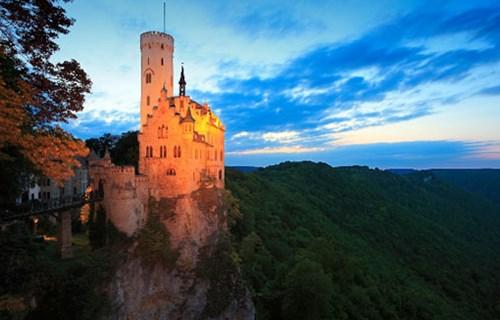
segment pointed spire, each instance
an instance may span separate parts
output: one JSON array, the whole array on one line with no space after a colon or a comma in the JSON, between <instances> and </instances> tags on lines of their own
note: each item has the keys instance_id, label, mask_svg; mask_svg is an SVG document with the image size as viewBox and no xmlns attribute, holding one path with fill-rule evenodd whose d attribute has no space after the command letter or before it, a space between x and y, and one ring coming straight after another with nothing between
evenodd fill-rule
<instances>
[{"instance_id":1,"label":"pointed spire","mask_svg":"<svg viewBox=\"0 0 500 320\"><path fill-rule=\"evenodd\" d=\"M179 96L185 96L186 90L186 83L185 79L183 63L181 65L181 74L179 82Z\"/></svg>"},{"instance_id":2,"label":"pointed spire","mask_svg":"<svg viewBox=\"0 0 500 320\"><path fill-rule=\"evenodd\" d=\"M165 82L164 81L162 89L160 91L160 98L167 98L168 96L168 91L165 86Z\"/></svg>"},{"instance_id":3,"label":"pointed spire","mask_svg":"<svg viewBox=\"0 0 500 320\"><path fill-rule=\"evenodd\" d=\"M193 122L194 124L195 120L193 117L191 113L190 107L188 107L187 112L185 117L181 119L180 123L189 122Z\"/></svg>"}]
</instances>

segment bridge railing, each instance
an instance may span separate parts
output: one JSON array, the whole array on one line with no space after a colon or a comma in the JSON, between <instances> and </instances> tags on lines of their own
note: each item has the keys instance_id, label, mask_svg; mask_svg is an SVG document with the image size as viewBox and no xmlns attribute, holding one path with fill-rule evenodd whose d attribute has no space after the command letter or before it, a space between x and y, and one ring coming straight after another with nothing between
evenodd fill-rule
<instances>
[{"instance_id":1,"label":"bridge railing","mask_svg":"<svg viewBox=\"0 0 500 320\"><path fill-rule=\"evenodd\" d=\"M32 215L37 215L53 213L61 210L68 209L84 205L84 204L96 202L102 200L102 195L96 192L89 192L85 193L51 199L39 200L38 199L29 201L21 204L10 210L3 210L0 216L0 220L6 221L20 219Z\"/></svg>"}]
</instances>

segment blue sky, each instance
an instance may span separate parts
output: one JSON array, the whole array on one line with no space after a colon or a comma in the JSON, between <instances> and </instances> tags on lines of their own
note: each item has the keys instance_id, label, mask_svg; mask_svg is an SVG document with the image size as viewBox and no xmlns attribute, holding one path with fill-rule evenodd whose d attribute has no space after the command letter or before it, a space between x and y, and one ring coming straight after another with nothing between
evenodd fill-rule
<instances>
[{"instance_id":1,"label":"blue sky","mask_svg":"<svg viewBox=\"0 0 500 320\"><path fill-rule=\"evenodd\" d=\"M287 160L315 160L337 165L366 165L383 168L500 167L500 4L496 1L210 1L172 1L167 1L167 31L176 38L175 61L176 75L182 61L186 69L188 95L200 102L208 102L226 124L226 164L231 165L266 165ZM54 60L76 58L94 81L93 90L77 120L65 126L77 136L83 138L138 129L140 81L139 36L141 32L162 29L162 1L106 0L77 0L66 5L67 13L76 20L71 32L59 40L60 50Z\"/></svg>"}]
</instances>

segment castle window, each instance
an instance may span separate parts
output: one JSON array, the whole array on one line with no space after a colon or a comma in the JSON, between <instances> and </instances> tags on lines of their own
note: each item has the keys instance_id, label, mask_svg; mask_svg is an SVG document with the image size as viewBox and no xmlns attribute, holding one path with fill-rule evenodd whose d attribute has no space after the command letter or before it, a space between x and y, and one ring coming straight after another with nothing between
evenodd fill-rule
<instances>
[{"instance_id":1,"label":"castle window","mask_svg":"<svg viewBox=\"0 0 500 320\"><path fill-rule=\"evenodd\" d=\"M164 44L161 44L161 49L164 49Z\"/></svg>"},{"instance_id":2,"label":"castle window","mask_svg":"<svg viewBox=\"0 0 500 320\"><path fill-rule=\"evenodd\" d=\"M146 103L148 107L150 104L150 96L147 96Z\"/></svg>"},{"instance_id":3,"label":"castle window","mask_svg":"<svg viewBox=\"0 0 500 320\"><path fill-rule=\"evenodd\" d=\"M161 63L162 67L164 64L164 60L165 59L161 58Z\"/></svg>"},{"instance_id":4,"label":"castle window","mask_svg":"<svg viewBox=\"0 0 500 320\"><path fill-rule=\"evenodd\" d=\"M160 157L162 158L166 158L167 156L167 150L166 146L160 146Z\"/></svg>"},{"instance_id":5,"label":"castle window","mask_svg":"<svg viewBox=\"0 0 500 320\"><path fill-rule=\"evenodd\" d=\"M174 146L174 158L180 158L181 156L181 147L179 146Z\"/></svg>"},{"instance_id":6,"label":"castle window","mask_svg":"<svg viewBox=\"0 0 500 320\"><path fill-rule=\"evenodd\" d=\"M219 176L219 180L222 180L222 170L219 170L218 174Z\"/></svg>"},{"instance_id":7,"label":"castle window","mask_svg":"<svg viewBox=\"0 0 500 320\"><path fill-rule=\"evenodd\" d=\"M152 74L148 72L147 74L146 72L145 81L147 83L151 83L152 79Z\"/></svg>"}]
</instances>

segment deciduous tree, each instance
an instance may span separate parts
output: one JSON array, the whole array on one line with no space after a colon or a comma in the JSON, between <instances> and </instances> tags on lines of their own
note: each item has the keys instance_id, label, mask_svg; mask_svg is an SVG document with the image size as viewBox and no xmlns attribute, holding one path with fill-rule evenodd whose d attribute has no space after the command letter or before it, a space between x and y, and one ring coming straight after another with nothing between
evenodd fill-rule
<instances>
[{"instance_id":1,"label":"deciduous tree","mask_svg":"<svg viewBox=\"0 0 500 320\"><path fill-rule=\"evenodd\" d=\"M60 5L68 0L0 0L0 158L1 166L12 166L12 163L23 163L28 165L3 173L11 176L2 176L2 181L17 181L21 172L25 172L28 168L60 182L71 176L74 167L80 165L75 157L86 155L88 151L83 143L61 128L60 124L77 117L76 113L83 109L85 94L90 92L91 82L76 60L72 60L54 63L51 59L53 53L59 49L56 40L59 35L66 34L74 21L67 17L64 9Z\"/></svg>"}]
</instances>

